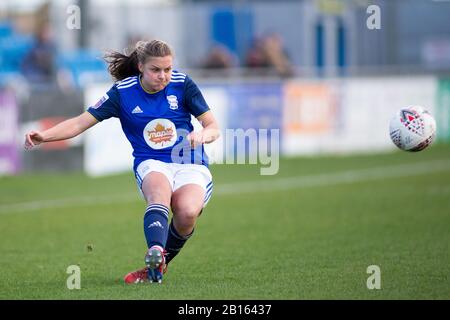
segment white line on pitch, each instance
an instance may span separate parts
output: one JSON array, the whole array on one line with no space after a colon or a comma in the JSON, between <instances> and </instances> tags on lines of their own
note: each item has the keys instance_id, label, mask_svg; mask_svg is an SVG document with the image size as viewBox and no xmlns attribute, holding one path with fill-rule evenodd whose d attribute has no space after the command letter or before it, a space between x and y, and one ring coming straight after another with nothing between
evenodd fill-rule
<instances>
[{"instance_id":1,"label":"white line on pitch","mask_svg":"<svg viewBox=\"0 0 450 320\"><path fill-rule=\"evenodd\" d=\"M432 173L450 171L450 160L436 160L411 164L404 164L352 170L331 173L327 173L304 176L299 176L284 178L268 179L219 185L214 187L214 195L229 195L246 193L267 192L300 188L327 186L342 184L347 184L366 181L387 179L401 177L414 176ZM27 212L36 210L95 205L142 201L137 192L126 194L116 195L92 196L47 200L34 201L10 204L0 206L0 214L4 214L16 212Z\"/></svg>"}]
</instances>

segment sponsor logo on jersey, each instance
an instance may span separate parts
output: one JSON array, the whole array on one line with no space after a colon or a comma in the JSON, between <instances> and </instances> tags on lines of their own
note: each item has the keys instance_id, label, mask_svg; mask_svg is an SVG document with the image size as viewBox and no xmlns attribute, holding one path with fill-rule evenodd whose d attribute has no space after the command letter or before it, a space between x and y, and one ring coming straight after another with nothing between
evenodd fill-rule
<instances>
[{"instance_id":1,"label":"sponsor logo on jersey","mask_svg":"<svg viewBox=\"0 0 450 320\"><path fill-rule=\"evenodd\" d=\"M146 142L151 148L156 149L161 149L173 146L177 139L176 127L170 120L166 119L155 119L148 123L144 129L143 135Z\"/></svg>"}]
</instances>

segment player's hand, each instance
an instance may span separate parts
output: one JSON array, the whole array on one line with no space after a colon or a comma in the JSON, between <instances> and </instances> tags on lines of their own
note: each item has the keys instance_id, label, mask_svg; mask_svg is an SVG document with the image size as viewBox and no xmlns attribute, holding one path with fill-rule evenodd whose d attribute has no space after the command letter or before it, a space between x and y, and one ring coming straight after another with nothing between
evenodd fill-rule
<instances>
[{"instance_id":1,"label":"player's hand","mask_svg":"<svg viewBox=\"0 0 450 320\"><path fill-rule=\"evenodd\" d=\"M25 142L24 146L26 150L28 150L44 142L44 138L40 132L34 131L29 131L25 136Z\"/></svg>"},{"instance_id":2,"label":"player's hand","mask_svg":"<svg viewBox=\"0 0 450 320\"><path fill-rule=\"evenodd\" d=\"M188 134L186 138L187 140L190 144L191 148L193 148L193 149L202 144L205 143L205 138L202 130L197 132L192 132Z\"/></svg>"}]
</instances>

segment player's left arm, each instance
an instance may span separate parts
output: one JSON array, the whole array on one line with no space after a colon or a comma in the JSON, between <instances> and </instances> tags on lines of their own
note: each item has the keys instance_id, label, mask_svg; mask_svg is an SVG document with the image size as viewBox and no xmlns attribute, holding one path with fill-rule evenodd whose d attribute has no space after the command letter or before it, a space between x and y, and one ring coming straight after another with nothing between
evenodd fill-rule
<instances>
[{"instance_id":1,"label":"player's left arm","mask_svg":"<svg viewBox=\"0 0 450 320\"><path fill-rule=\"evenodd\" d=\"M219 138L220 134L220 130L217 122L212 112L209 110L199 116L197 119L199 121L203 128L202 130L196 132L192 131L187 137L187 138L193 148L197 147L197 146L205 143L207 144L212 142Z\"/></svg>"},{"instance_id":2,"label":"player's left arm","mask_svg":"<svg viewBox=\"0 0 450 320\"><path fill-rule=\"evenodd\" d=\"M220 130L217 122L212 112L209 110L198 117L197 120L202 124L203 128L201 131L202 135L202 143L210 143L214 141L219 138L220 134Z\"/></svg>"},{"instance_id":3,"label":"player's left arm","mask_svg":"<svg viewBox=\"0 0 450 320\"><path fill-rule=\"evenodd\" d=\"M219 126L197 85L187 75L185 83L185 105L190 114L192 114L202 125L203 129L199 131L189 133L187 137L188 141L190 141L191 146L195 148L199 145L206 143L210 143L216 140L220 135Z\"/></svg>"}]
</instances>

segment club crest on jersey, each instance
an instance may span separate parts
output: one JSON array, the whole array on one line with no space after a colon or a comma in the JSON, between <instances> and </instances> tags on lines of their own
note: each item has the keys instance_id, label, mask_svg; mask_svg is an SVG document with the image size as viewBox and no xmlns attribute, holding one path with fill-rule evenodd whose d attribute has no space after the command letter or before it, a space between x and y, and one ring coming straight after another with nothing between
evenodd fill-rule
<instances>
[{"instance_id":1,"label":"club crest on jersey","mask_svg":"<svg viewBox=\"0 0 450 320\"><path fill-rule=\"evenodd\" d=\"M177 139L177 135L176 128L173 122L167 119L155 119L148 123L144 129L143 134L144 139L149 146L153 149L157 150L162 149L173 146Z\"/></svg>"},{"instance_id":2,"label":"club crest on jersey","mask_svg":"<svg viewBox=\"0 0 450 320\"><path fill-rule=\"evenodd\" d=\"M166 97L169 104L169 108L173 110L174 110L178 109L178 105L177 96L173 95L170 95Z\"/></svg>"}]
</instances>

